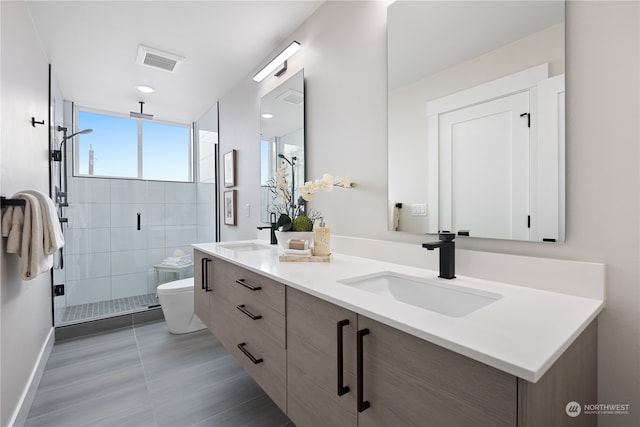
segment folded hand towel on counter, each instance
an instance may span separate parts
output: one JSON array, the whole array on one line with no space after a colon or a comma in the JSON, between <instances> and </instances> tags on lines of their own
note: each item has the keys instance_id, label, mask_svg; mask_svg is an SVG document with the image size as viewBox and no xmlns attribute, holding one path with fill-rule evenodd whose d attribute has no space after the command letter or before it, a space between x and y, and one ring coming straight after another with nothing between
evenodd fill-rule
<instances>
[{"instance_id":1,"label":"folded hand towel on counter","mask_svg":"<svg viewBox=\"0 0 640 427\"><path fill-rule=\"evenodd\" d=\"M284 251L284 255L291 256L311 256L311 250L309 249L302 250L294 249L285 249Z\"/></svg>"}]
</instances>

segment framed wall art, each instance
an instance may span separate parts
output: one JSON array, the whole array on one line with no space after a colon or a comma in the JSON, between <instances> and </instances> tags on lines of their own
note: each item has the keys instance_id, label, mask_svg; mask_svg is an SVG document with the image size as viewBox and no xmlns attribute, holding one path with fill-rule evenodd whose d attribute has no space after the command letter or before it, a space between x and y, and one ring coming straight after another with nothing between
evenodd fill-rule
<instances>
[{"instance_id":1,"label":"framed wall art","mask_svg":"<svg viewBox=\"0 0 640 427\"><path fill-rule=\"evenodd\" d=\"M227 153L223 156L224 174L224 183L225 187L232 187L236 186L236 150L234 149Z\"/></svg>"},{"instance_id":2,"label":"framed wall art","mask_svg":"<svg viewBox=\"0 0 640 427\"><path fill-rule=\"evenodd\" d=\"M224 225L237 225L236 203L237 199L237 190L224 191Z\"/></svg>"}]
</instances>

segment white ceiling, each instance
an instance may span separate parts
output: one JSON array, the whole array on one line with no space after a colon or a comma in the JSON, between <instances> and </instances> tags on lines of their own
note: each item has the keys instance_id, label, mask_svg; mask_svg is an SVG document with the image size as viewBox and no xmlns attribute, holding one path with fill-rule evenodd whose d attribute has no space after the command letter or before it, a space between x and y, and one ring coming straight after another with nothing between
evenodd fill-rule
<instances>
[{"instance_id":1,"label":"white ceiling","mask_svg":"<svg viewBox=\"0 0 640 427\"><path fill-rule=\"evenodd\" d=\"M146 101L144 112L158 119L181 123L194 122L240 81L271 59L272 52L288 40L289 35L306 20L324 1L299 1L27 1L29 8L63 97L81 106L125 114L139 110L138 101ZM135 62L139 43L187 58L176 71L172 73L139 65ZM151 94L142 94L135 89L138 84L153 86L156 91Z\"/></svg>"}]
</instances>

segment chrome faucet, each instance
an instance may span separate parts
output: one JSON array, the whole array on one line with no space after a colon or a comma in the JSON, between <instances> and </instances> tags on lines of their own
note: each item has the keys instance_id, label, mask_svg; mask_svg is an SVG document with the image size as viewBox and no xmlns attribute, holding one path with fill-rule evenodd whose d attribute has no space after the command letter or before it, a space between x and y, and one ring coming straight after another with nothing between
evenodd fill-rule
<instances>
[{"instance_id":1,"label":"chrome faucet","mask_svg":"<svg viewBox=\"0 0 640 427\"><path fill-rule=\"evenodd\" d=\"M455 234L447 231L440 232L438 238L441 240L437 242L423 243L422 247L428 250L433 250L437 248L440 250L439 257L439 264L440 272L438 277L446 279L451 279L455 278L455 241L454 243Z\"/></svg>"}]
</instances>

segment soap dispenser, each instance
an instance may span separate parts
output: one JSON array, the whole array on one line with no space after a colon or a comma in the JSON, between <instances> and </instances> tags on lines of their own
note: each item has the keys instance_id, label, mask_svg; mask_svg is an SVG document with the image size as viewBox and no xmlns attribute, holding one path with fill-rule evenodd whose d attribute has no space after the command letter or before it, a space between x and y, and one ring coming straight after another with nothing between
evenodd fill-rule
<instances>
[{"instance_id":1,"label":"soap dispenser","mask_svg":"<svg viewBox=\"0 0 640 427\"><path fill-rule=\"evenodd\" d=\"M323 219L321 216L320 221L320 226L314 228L314 243L313 252L315 256L326 256L330 255L330 228L326 227Z\"/></svg>"}]
</instances>

